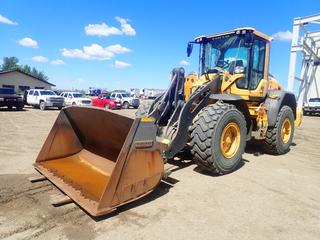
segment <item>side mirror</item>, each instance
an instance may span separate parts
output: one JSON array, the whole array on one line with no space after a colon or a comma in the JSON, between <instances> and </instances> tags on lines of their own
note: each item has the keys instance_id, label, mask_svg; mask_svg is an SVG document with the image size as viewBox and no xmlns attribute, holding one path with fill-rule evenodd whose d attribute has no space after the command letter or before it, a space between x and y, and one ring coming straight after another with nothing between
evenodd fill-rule
<instances>
[{"instance_id":1,"label":"side mirror","mask_svg":"<svg viewBox=\"0 0 320 240\"><path fill-rule=\"evenodd\" d=\"M190 57L191 54L193 49L193 45L190 41L187 46L187 57Z\"/></svg>"}]
</instances>

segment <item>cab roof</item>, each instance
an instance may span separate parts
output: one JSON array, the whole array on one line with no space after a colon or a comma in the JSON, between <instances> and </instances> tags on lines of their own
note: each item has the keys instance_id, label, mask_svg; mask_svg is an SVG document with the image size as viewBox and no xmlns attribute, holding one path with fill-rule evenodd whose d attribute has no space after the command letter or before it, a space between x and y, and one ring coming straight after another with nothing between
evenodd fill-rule
<instances>
[{"instance_id":1,"label":"cab roof","mask_svg":"<svg viewBox=\"0 0 320 240\"><path fill-rule=\"evenodd\" d=\"M254 28L250 27L245 27L241 28L238 28L227 32L215 34L209 35L202 35L195 38L196 43L198 41L202 38L213 38L226 35L239 33L247 31L252 31L253 33L254 34L268 41L271 41L273 38L263 33L258 31Z\"/></svg>"}]
</instances>

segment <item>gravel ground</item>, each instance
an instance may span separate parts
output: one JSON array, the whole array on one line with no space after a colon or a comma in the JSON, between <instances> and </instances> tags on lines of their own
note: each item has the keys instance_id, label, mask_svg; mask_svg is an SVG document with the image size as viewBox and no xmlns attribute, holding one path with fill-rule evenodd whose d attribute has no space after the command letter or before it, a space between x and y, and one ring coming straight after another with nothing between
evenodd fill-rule
<instances>
[{"instance_id":1,"label":"gravel ground","mask_svg":"<svg viewBox=\"0 0 320 240\"><path fill-rule=\"evenodd\" d=\"M58 113L56 110L41 111L37 109L27 108L20 112L0 110L0 239L199 239L299 239L320 239L320 152L320 117L304 117L302 126L297 130L291 150L288 154L281 156L265 155L258 145L249 145L239 168L231 174L223 176L209 175L200 171L188 158L167 164L173 171L169 182L162 182L153 193L137 201L121 207L117 211L98 219L93 219L73 203L56 208L50 205L50 198L60 193L49 181L30 183L27 178L37 175L32 165ZM120 110L119 113L132 117L135 110Z\"/></svg>"}]
</instances>

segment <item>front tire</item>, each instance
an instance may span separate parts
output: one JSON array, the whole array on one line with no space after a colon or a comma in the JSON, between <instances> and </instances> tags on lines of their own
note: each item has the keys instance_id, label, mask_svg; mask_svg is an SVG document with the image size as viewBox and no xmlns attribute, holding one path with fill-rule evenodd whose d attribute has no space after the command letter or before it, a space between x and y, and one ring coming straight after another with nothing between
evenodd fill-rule
<instances>
[{"instance_id":1,"label":"front tire","mask_svg":"<svg viewBox=\"0 0 320 240\"><path fill-rule=\"evenodd\" d=\"M46 110L45 102L43 101L41 102L40 103L40 108L42 111Z\"/></svg>"},{"instance_id":2,"label":"front tire","mask_svg":"<svg viewBox=\"0 0 320 240\"><path fill-rule=\"evenodd\" d=\"M18 111L22 111L24 106L25 105L20 105L22 106L17 106L16 109Z\"/></svg>"},{"instance_id":3,"label":"front tire","mask_svg":"<svg viewBox=\"0 0 320 240\"><path fill-rule=\"evenodd\" d=\"M293 112L291 108L287 106L283 106L278 114L278 115L275 126L271 127L268 128L264 142L264 148L267 153L275 155L280 155L288 152L290 147L292 143L294 132L294 117Z\"/></svg>"},{"instance_id":4,"label":"front tire","mask_svg":"<svg viewBox=\"0 0 320 240\"><path fill-rule=\"evenodd\" d=\"M226 174L232 172L238 165L242 158L246 144L246 134L247 132L245 119L243 115L234 105L223 103L215 103L206 107L197 115L191 128L191 153L195 162L202 168L216 174Z\"/></svg>"},{"instance_id":5,"label":"front tire","mask_svg":"<svg viewBox=\"0 0 320 240\"><path fill-rule=\"evenodd\" d=\"M129 109L130 105L128 102L124 102L123 105L124 110L125 109Z\"/></svg>"}]
</instances>

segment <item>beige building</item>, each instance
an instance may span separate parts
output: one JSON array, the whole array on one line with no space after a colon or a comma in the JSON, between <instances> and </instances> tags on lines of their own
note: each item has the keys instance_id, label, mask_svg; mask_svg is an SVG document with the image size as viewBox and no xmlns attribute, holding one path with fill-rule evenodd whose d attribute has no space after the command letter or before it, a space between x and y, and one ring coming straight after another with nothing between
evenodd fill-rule
<instances>
[{"instance_id":1,"label":"beige building","mask_svg":"<svg viewBox=\"0 0 320 240\"><path fill-rule=\"evenodd\" d=\"M22 72L18 70L12 70L10 71L0 71L0 87L13 88L14 88L15 92L19 94L21 94L26 90L34 88L39 89L51 89L51 87L56 86L53 84L48 82L28 74Z\"/></svg>"}]
</instances>

